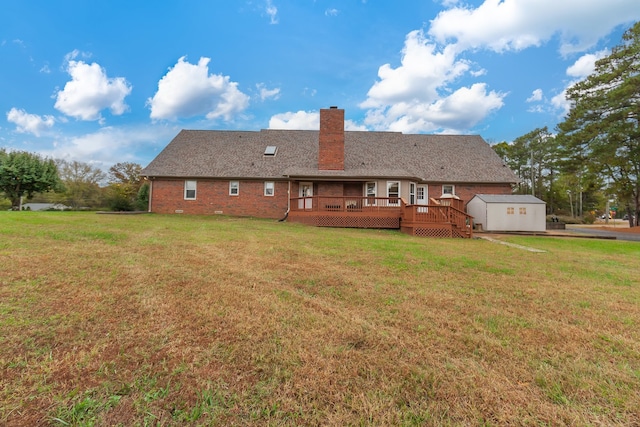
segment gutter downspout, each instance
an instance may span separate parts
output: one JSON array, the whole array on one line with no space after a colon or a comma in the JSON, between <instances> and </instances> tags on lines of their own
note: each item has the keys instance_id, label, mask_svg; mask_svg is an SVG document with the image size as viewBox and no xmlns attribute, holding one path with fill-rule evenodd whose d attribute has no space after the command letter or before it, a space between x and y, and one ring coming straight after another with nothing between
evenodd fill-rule
<instances>
[{"instance_id":1,"label":"gutter downspout","mask_svg":"<svg viewBox=\"0 0 640 427\"><path fill-rule=\"evenodd\" d=\"M148 213L151 213L152 211L152 204L153 186L153 179L150 178L149 181L149 194L148 209Z\"/></svg>"},{"instance_id":2,"label":"gutter downspout","mask_svg":"<svg viewBox=\"0 0 640 427\"><path fill-rule=\"evenodd\" d=\"M288 194L287 201L287 209L283 218L280 219L279 222L282 222L286 220L290 211L290 198L291 182L289 178L288 183L288 187L287 196Z\"/></svg>"}]
</instances>

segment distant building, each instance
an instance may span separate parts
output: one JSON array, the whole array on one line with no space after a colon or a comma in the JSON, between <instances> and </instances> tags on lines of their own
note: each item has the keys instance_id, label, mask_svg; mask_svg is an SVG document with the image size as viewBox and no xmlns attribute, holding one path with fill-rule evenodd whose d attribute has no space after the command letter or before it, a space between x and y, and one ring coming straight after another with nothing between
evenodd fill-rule
<instances>
[{"instance_id":1,"label":"distant building","mask_svg":"<svg viewBox=\"0 0 640 427\"><path fill-rule=\"evenodd\" d=\"M23 203L22 206L22 210L40 211L47 210L67 210L72 209L64 204L56 203Z\"/></svg>"}]
</instances>

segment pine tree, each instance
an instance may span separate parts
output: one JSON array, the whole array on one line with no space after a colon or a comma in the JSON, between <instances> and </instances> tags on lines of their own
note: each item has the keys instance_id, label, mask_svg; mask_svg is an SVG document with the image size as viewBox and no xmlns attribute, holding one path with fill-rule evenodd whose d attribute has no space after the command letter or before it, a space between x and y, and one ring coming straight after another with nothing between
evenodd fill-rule
<instances>
[{"instance_id":1,"label":"pine tree","mask_svg":"<svg viewBox=\"0 0 640 427\"><path fill-rule=\"evenodd\" d=\"M558 125L561 139L565 145L566 151L576 157L587 159L588 168L593 172L601 175L610 182L611 195L628 204L628 211L635 212L635 225L638 225L640 208L640 22L624 32L622 44L612 49L611 54L597 61L594 73L568 90L567 94L572 106L566 120Z\"/></svg>"}]
</instances>

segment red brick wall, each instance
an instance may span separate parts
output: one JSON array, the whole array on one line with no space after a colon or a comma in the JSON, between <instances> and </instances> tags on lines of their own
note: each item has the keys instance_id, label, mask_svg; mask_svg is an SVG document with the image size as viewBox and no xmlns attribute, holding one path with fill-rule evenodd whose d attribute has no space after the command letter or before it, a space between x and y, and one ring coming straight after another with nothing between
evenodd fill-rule
<instances>
[{"instance_id":1,"label":"red brick wall","mask_svg":"<svg viewBox=\"0 0 640 427\"><path fill-rule=\"evenodd\" d=\"M344 170L344 109L331 108L329 109L320 109L319 153L318 158L318 170Z\"/></svg>"},{"instance_id":2,"label":"red brick wall","mask_svg":"<svg viewBox=\"0 0 640 427\"><path fill-rule=\"evenodd\" d=\"M319 182L317 189L317 196L336 197L340 197L344 196L344 184L341 182Z\"/></svg>"},{"instance_id":3,"label":"red brick wall","mask_svg":"<svg viewBox=\"0 0 640 427\"><path fill-rule=\"evenodd\" d=\"M151 206L152 212L161 213L174 213L199 214L207 215L219 213L224 215L257 217L278 219L283 217L287 209L288 203L288 183L276 181L274 196L264 196L264 181L240 181L239 188L239 195L235 196L229 195L229 181L205 180L197 180L197 187L196 200L184 200L184 180L157 179L152 182Z\"/></svg>"},{"instance_id":4,"label":"red brick wall","mask_svg":"<svg viewBox=\"0 0 640 427\"><path fill-rule=\"evenodd\" d=\"M151 201L152 212L161 213L175 213L180 210L185 214L202 214L206 215L219 213L235 216L246 216L278 219L283 217L288 207L288 183L275 181L275 196L264 196L264 181L240 181L240 190L238 196L229 196L229 181L207 180L197 180L197 200L184 200L184 180L172 179L155 179L153 183ZM455 184L455 194L467 204L475 194L513 194L510 184ZM362 196L362 183L320 182L315 185L314 195L329 196ZM430 183L428 190L429 198L437 198L441 196L442 184L438 183ZM293 182L291 186L291 197L298 197L298 182Z\"/></svg>"},{"instance_id":5,"label":"red brick wall","mask_svg":"<svg viewBox=\"0 0 640 427\"><path fill-rule=\"evenodd\" d=\"M344 186L344 196L351 197L356 197L363 196L363 188L364 184L359 182L355 183L345 183Z\"/></svg>"},{"instance_id":6,"label":"red brick wall","mask_svg":"<svg viewBox=\"0 0 640 427\"><path fill-rule=\"evenodd\" d=\"M465 206L476 194L512 194L512 189L510 184L454 184L455 195L456 195L465 202ZM439 198L442 194L442 184L430 184L428 189L430 198Z\"/></svg>"}]
</instances>

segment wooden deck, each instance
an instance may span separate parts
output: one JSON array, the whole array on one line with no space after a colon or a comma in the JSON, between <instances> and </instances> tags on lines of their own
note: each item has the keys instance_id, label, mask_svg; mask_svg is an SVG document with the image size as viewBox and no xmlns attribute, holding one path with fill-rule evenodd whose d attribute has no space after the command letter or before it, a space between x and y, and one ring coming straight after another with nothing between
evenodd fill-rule
<instances>
[{"instance_id":1,"label":"wooden deck","mask_svg":"<svg viewBox=\"0 0 640 427\"><path fill-rule=\"evenodd\" d=\"M398 229L405 233L416 236L429 237L459 237L468 238L472 237L472 218L462 210L463 203L459 200L451 200L449 204L435 201L428 205L408 205L402 198L356 197L336 197L314 196L301 198L292 198L288 220L295 222L322 227L361 228Z\"/></svg>"}]
</instances>

